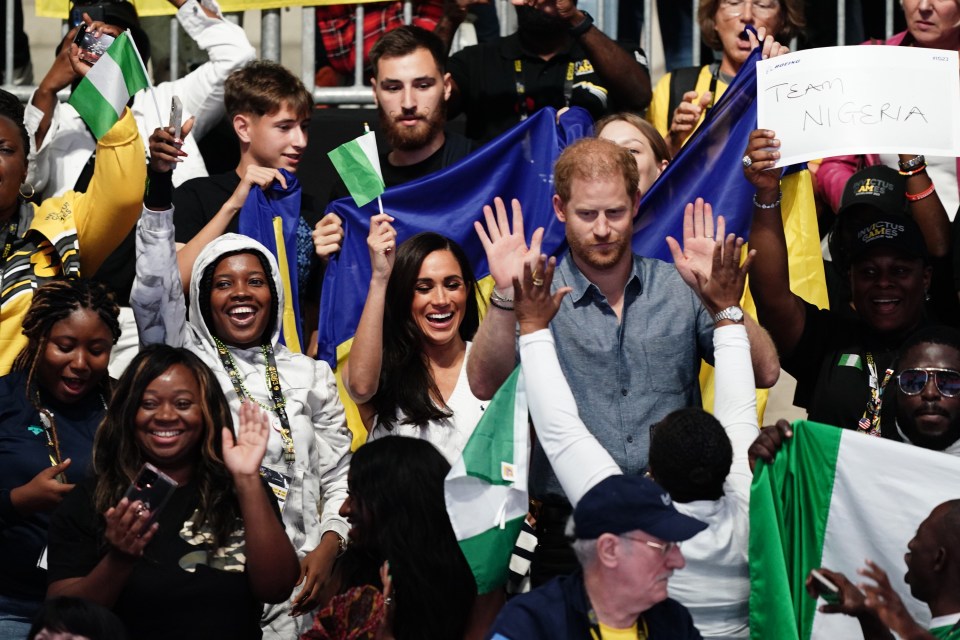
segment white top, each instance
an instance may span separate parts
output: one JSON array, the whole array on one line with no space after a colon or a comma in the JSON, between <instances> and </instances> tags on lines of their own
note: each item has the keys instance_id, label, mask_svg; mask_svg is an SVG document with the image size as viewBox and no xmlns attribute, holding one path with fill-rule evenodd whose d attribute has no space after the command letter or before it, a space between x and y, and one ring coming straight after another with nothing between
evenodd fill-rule
<instances>
[{"instance_id":1,"label":"white top","mask_svg":"<svg viewBox=\"0 0 960 640\"><path fill-rule=\"evenodd\" d=\"M714 333L716 402L715 415L725 428L733 448L733 463L725 484L725 496L716 501L701 501L685 504L674 503L678 511L707 522L708 528L683 544L682 551L687 563L686 568L674 574L669 583L669 595L688 608L703 638L749 638L748 613L749 581L747 561L749 489L752 479L746 451L759 433L754 382L749 343L744 326L735 324L717 328ZM572 506L600 480L620 472L610 455L587 430L579 416L569 387L560 370L551 333L544 330L520 337L520 350L530 410L538 437Z\"/></svg>"},{"instance_id":2,"label":"white top","mask_svg":"<svg viewBox=\"0 0 960 640\"><path fill-rule=\"evenodd\" d=\"M375 415L373 422L376 425L368 437L368 442L392 435L416 438L428 441L440 451L452 466L458 459L482 415L487 403L476 398L471 391L467 380L466 363L469 356L472 343L467 341L465 355L455 388L447 402L447 406L454 414L449 418L430 422L424 426L401 424L402 414L398 415L398 419L394 424L392 430L388 430L378 423Z\"/></svg>"},{"instance_id":3,"label":"white top","mask_svg":"<svg viewBox=\"0 0 960 640\"><path fill-rule=\"evenodd\" d=\"M134 97L131 108L145 146L149 137L158 126L168 126L172 96L179 96L183 105L183 121L194 115L196 119L192 132L185 138L183 149L187 155L172 174L175 187L192 178L209 175L196 142L224 116L223 83L229 74L256 57L256 51L250 44L242 28L226 20L208 17L196 0L187 0L175 15L185 31L209 56L210 60L182 78L138 92ZM33 105L32 95L25 108L24 123L29 135L31 148L28 157L28 180L43 198L58 196L73 189L85 165L95 151L96 141L75 109L67 103L56 103L50 126L39 149L35 149L35 135L44 113ZM213 0L204 0L205 5L221 16L219 8ZM154 98L159 108L159 121Z\"/></svg>"}]
</instances>

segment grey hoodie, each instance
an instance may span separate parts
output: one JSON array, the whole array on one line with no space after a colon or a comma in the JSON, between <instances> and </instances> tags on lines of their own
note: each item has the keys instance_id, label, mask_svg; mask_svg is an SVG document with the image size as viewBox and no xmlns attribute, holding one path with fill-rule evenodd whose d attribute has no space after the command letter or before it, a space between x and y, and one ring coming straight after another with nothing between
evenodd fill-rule
<instances>
[{"instance_id":1,"label":"grey hoodie","mask_svg":"<svg viewBox=\"0 0 960 640\"><path fill-rule=\"evenodd\" d=\"M346 497L351 438L337 391L335 378L328 364L291 351L279 343L280 328L278 319L271 337L296 451L296 460L291 466L283 460L282 442L278 432L272 429L263 465L289 477L291 481L283 512L284 528L301 558L318 546L323 533L332 529L345 539L349 526L338 512ZM217 375L237 422L240 401L218 355L211 331L204 323L199 304L199 285L204 269L223 254L241 249L253 249L267 257L276 286L275 315L279 319L283 301L283 288L275 259L265 247L251 238L236 234L225 234L203 248L193 267L190 289L190 321L186 321L186 307L177 264L172 209L156 213L145 208L137 229L137 273L130 298L143 344L162 343L189 349L202 358ZM244 349L229 347L247 390L259 401L268 406L273 404L265 379L265 360L259 347ZM311 615L293 619L286 615L284 604L266 608L265 619L271 622L263 637L294 637L293 624L299 625L297 636L311 625Z\"/></svg>"}]
</instances>

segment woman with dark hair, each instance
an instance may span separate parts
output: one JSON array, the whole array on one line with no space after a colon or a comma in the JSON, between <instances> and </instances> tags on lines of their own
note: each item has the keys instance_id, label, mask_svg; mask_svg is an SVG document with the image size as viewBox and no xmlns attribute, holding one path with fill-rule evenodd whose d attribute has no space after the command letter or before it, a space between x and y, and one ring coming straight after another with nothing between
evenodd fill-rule
<instances>
[{"instance_id":1,"label":"woman with dark hair","mask_svg":"<svg viewBox=\"0 0 960 640\"><path fill-rule=\"evenodd\" d=\"M459 547L446 510L443 487L450 466L436 448L427 442L412 438L388 436L362 446L354 455L348 479L350 495L340 511L351 522L350 545L336 566L329 593L345 594L370 584L382 590L381 567L390 582L382 633L397 640L451 640L464 638L476 594L476 585L468 564Z\"/></svg>"},{"instance_id":2,"label":"woman with dark hair","mask_svg":"<svg viewBox=\"0 0 960 640\"><path fill-rule=\"evenodd\" d=\"M92 276L133 226L139 213L145 177L144 150L133 116L126 109L118 122L96 143L96 168L86 193L68 192L62 196L48 198L36 205L29 201L36 195L33 186L27 182L29 139L24 123L24 109L18 98L0 89L0 281L2 288L0 299L0 376L8 373L14 359L28 341L19 328L33 296L40 286L54 278ZM70 54L71 61L83 75L89 67Z\"/></svg>"},{"instance_id":3,"label":"woman with dark hair","mask_svg":"<svg viewBox=\"0 0 960 640\"><path fill-rule=\"evenodd\" d=\"M763 58L774 57L789 51L776 41L788 42L805 27L804 6L803 0L700 0L697 17L703 42L720 53L720 60L703 66L677 69L664 75L656 85L647 117L666 140L672 155L676 155L685 142L699 125L706 113L720 98L754 48L760 45L763 49ZM747 31L748 27L756 30L756 34Z\"/></svg>"},{"instance_id":4,"label":"woman with dark hair","mask_svg":"<svg viewBox=\"0 0 960 640\"><path fill-rule=\"evenodd\" d=\"M390 433L425 439L434 444L452 463L458 458L484 408L470 390L465 371L472 337L480 324L476 281L463 250L454 242L436 233L420 233L408 239L396 250L396 233L387 214L372 216L368 241L372 272L367 299L343 373L344 386L359 408L372 440Z\"/></svg>"},{"instance_id":5,"label":"woman with dark hair","mask_svg":"<svg viewBox=\"0 0 960 640\"><path fill-rule=\"evenodd\" d=\"M298 574L297 557L283 529L277 505L259 473L270 429L268 416L251 404L243 406L235 434L231 412L215 374L192 352L157 344L140 351L120 379L94 442L93 476L81 483L54 514L50 532L50 596L76 596L113 608L134 638L260 638L261 602L281 602L290 594ZM124 497L146 462L177 484L164 506L151 513L150 504Z\"/></svg>"},{"instance_id":6,"label":"woman with dark hair","mask_svg":"<svg viewBox=\"0 0 960 640\"><path fill-rule=\"evenodd\" d=\"M666 168L673 157L665 141L655 127L638 115L630 112L623 112L604 117L597 121L594 127L596 137L609 140L628 150L636 161L640 177L638 186L641 196L647 193L650 187Z\"/></svg>"},{"instance_id":7,"label":"woman with dark hair","mask_svg":"<svg viewBox=\"0 0 960 640\"><path fill-rule=\"evenodd\" d=\"M263 619L266 638L289 637L300 634L309 624L309 617L293 617L313 609L320 586L330 572L335 556L344 548L348 525L337 512L346 497L351 438L330 366L290 350L279 340L285 288L274 256L261 243L239 234L224 234L203 248L191 270L189 320L180 278L174 239L173 211L170 201L170 172L178 153L171 132L158 129L151 138L150 190L145 198L143 212L137 231L137 265L131 300L143 343L161 343L193 350L215 373L235 420L244 404L257 404L269 412L272 425L261 470L279 500L286 530L301 560L301 589L293 601L268 608Z\"/></svg>"},{"instance_id":8,"label":"woman with dark hair","mask_svg":"<svg viewBox=\"0 0 960 640\"><path fill-rule=\"evenodd\" d=\"M12 373L0 378L0 562L4 568L0 575L0 637L23 637L29 628L30 621L43 602L47 580L44 556L50 513L79 480L86 476L96 430L111 394L107 368L111 351L120 334L117 303L104 285L86 280L54 280L36 290L21 325L28 342L14 360Z\"/></svg>"}]
</instances>

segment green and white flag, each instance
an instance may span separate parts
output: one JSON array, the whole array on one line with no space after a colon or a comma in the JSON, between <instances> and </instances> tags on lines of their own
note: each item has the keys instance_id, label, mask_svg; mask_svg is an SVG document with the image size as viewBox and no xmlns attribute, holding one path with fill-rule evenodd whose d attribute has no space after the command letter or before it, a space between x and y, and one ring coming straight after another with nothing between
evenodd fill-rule
<instances>
[{"instance_id":1,"label":"green and white flag","mask_svg":"<svg viewBox=\"0 0 960 640\"><path fill-rule=\"evenodd\" d=\"M73 106L98 140L103 137L118 120L131 96L149 86L149 81L130 34L126 31L116 38L109 48L89 70L73 92L68 103Z\"/></svg>"},{"instance_id":2,"label":"green and white flag","mask_svg":"<svg viewBox=\"0 0 960 640\"><path fill-rule=\"evenodd\" d=\"M856 573L869 557L883 569L915 619L922 625L930 623L930 608L912 597L903 579L906 569L904 554L919 525L939 503L960 497L960 457L812 422L798 422L793 425L794 436L777 455L772 465L758 462L751 491L749 560L751 581L750 620L751 638L787 640L862 638L859 625L853 617L817 612L818 603L805 592L804 581L810 569L821 566L843 573L855 583L861 580Z\"/></svg>"},{"instance_id":3,"label":"green and white flag","mask_svg":"<svg viewBox=\"0 0 960 640\"><path fill-rule=\"evenodd\" d=\"M479 593L487 593L506 583L510 557L528 510L527 473L529 446L528 410L522 372L519 366L495 394L468 441L460 458L447 475L444 491L448 514L460 545L475 577Z\"/></svg>"},{"instance_id":4,"label":"green and white flag","mask_svg":"<svg viewBox=\"0 0 960 640\"><path fill-rule=\"evenodd\" d=\"M380 165L375 135L369 131L359 137L336 148L327 154L340 175L358 207L362 207L382 194L385 190L385 186Z\"/></svg>"}]
</instances>

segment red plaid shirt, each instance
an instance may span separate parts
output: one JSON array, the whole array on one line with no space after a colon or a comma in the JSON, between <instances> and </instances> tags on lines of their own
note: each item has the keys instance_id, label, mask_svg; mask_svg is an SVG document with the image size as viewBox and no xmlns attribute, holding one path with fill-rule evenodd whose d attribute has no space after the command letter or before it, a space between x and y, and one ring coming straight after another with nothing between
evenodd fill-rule
<instances>
[{"instance_id":1,"label":"red plaid shirt","mask_svg":"<svg viewBox=\"0 0 960 640\"><path fill-rule=\"evenodd\" d=\"M317 26L330 66L339 73L352 76L355 65L355 11L357 4L317 6L316 11ZM363 33L364 43L364 66L369 65L369 51L382 35L404 24L403 19L403 3L399 1L364 3ZM414 3L412 24L433 31L442 16L443 10L443 0L422 0Z\"/></svg>"}]
</instances>

